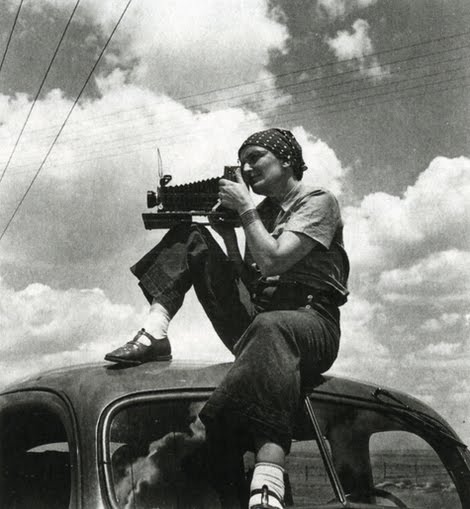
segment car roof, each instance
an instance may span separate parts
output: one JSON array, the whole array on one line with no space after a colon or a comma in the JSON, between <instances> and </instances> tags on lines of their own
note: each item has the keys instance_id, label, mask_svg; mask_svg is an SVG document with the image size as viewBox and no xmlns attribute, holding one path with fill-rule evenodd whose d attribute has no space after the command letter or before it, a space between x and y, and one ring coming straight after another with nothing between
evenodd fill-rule
<instances>
[{"instance_id":1,"label":"car roof","mask_svg":"<svg viewBox=\"0 0 470 509\"><path fill-rule=\"evenodd\" d=\"M15 392L38 390L54 392L66 398L74 408L83 408L86 404L86 412L99 416L105 407L132 394L137 395L160 392L177 391L211 391L221 382L232 363L209 363L208 362L180 361L153 362L131 367L127 367L106 363L81 364L43 372L7 387L0 395ZM333 398L339 402L360 404L402 407L405 405L413 411L423 412L435 419L455 434L445 420L429 406L407 394L389 388L380 389L378 385L336 376L326 375L320 377L314 387L306 388L306 392L313 394L320 398ZM376 390L379 389L379 398Z\"/></svg>"}]
</instances>

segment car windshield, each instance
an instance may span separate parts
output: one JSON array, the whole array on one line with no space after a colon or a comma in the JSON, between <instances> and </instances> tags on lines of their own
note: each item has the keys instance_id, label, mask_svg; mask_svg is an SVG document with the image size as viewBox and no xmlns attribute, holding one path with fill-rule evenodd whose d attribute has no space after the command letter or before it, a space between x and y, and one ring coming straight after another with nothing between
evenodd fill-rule
<instances>
[{"instance_id":1,"label":"car windshield","mask_svg":"<svg viewBox=\"0 0 470 509\"><path fill-rule=\"evenodd\" d=\"M376 507L403 507L429 509L462 509L457 486L447 471L451 468L460 469L457 448L446 447L445 455L426 441L427 428L411 427L407 420L397 419L396 412L378 411L352 404L312 401L323 436L322 440L330 454L341 485L347 500ZM105 469L108 488L114 507L134 509L152 508L167 509L185 508L202 509L222 508L220 500L210 481L207 452L205 448L205 429L198 416L205 398L167 398L131 401L112 412L105 434ZM286 465L286 502L288 506L307 508L338 503L338 489L333 486L320 454L311 423L305 414L298 422L296 437ZM248 489L253 465L253 453L247 452L239 474Z\"/></svg>"}]
</instances>

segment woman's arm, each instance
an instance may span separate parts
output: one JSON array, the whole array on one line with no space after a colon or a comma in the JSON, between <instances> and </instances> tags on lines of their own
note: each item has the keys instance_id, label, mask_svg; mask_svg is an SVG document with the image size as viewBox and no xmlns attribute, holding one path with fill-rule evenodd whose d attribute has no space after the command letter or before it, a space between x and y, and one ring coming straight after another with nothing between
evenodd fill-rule
<instances>
[{"instance_id":1,"label":"woman's arm","mask_svg":"<svg viewBox=\"0 0 470 509\"><path fill-rule=\"evenodd\" d=\"M298 233L287 231L283 233L276 239L269 234L260 220L258 219L243 227L244 228L247 244L254 259L263 276L267 276L278 275L284 273L299 261L313 249L317 243L312 239L306 235Z\"/></svg>"},{"instance_id":2,"label":"woman's arm","mask_svg":"<svg viewBox=\"0 0 470 509\"><path fill-rule=\"evenodd\" d=\"M246 241L252 256L263 276L278 275L286 271L306 255L317 243L311 238L303 234L288 231L283 233L276 239L268 232L257 214L255 206L246 184L242 180L239 170L237 176L238 182L221 179L219 198L223 205L238 212L241 218L245 233Z\"/></svg>"}]
</instances>

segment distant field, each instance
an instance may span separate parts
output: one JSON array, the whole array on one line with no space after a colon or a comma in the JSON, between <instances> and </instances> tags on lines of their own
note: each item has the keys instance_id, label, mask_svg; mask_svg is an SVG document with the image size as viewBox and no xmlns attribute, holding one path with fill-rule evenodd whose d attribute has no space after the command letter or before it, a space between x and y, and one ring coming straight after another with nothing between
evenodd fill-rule
<instances>
[{"instance_id":1,"label":"distant field","mask_svg":"<svg viewBox=\"0 0 470 509\"><path fill-rule=\"evenodd\" d=\"M433 451L413 450L404 453L399 453L392 451L382 451L372 457L375 486L389 492L401 499L409 508L436 509L457 509L461 507L457 494L448 473L440 463ZM289 457L287 468L292 489L294 507L309 507L316 503L324 503L334 498L334 494L331 487L322 462L318 454L313 448L309 450L293 451ZM384 499L379 499L381 503L385 504ZM386 505L395 506L389 503Z\"/></svg>"}]
</instances>

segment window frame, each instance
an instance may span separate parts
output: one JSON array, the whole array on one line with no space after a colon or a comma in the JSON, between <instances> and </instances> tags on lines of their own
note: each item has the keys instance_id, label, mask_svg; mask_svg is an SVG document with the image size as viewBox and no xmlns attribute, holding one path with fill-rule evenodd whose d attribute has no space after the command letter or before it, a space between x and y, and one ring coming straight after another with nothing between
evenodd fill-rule
<instances>
[{"instance_id":1,"label":"window frame","mask_svg":"<svg viewBox=\"0 0 470 509\"><path fill-rule=\"evenodd\" d=\"M110 439L111 425L114 418L119 412L129 407L144 403L175 400L202 399L208 399L214 389L199 389L197 390L172 390L156 392L130 394L110 404L102 413L99 420L98 427L97 452L98 456L99 474L102 494L102 498L107 501L108 505L114 509L121 509L115 497L114 483L112 477L112 464L111 459L112 453L109 447Z\"/></svg>"},{"instance_id":2,"label":"window frame","mask_svg":"<svg viewBox=\"0 0 470 509\"><path fill-rule=\"evenodd\" d=\"M402 419L403 426L396 431L406 431L414 434L426 442L437 455L449 474L458 494L463 509L470 509L470 485L466 479L470 479L470 454L467 447L456 439L454 443L444 447L438 438L423 426L420 427L418 420L413 423L409 417L409 413L404 405L370 401L364 398L312 390L306 394L310 402L318 402L343 407L351 407L361 410L366 410L376 412L391 420ZM378 508L383 506L372 503L363 503L359 504L347 501L342 507ZM367 452L369 465L371 461L369 442ZM408 426L404 424L408 418ZM368 442L373 434L369 434ZM331 452L327 449L327 453L331 456ZM455 463L460 462L460 467ZM439 430L436 424L435 429Z\"/></svg>"},{"instance_id":3,"label":"window frame","mask_svg":"<svg viewBox=\"0 0 470 509\"><path fill-rule=\"evenodd\" d=\"M100 482L103 500L107 501L108 505L114 509L120 509L115 495L111 469L111 452L108 446L112 421L115 415L127 407L144 403L173 400L201 399L209 398L214 388L201 388L199 389L170 389L162 391L129 394L113 402L106 407L101 414L97 428L97 448ZM390 417L397 416L404 413L402 408L398 406L372 402L349 396L336 395L308 391L303 404L307 412L308 422L312 427L312 435L310 439L315 439L320 450L324 467L329 478L332 489L335 494L336 499L330 503L316 506L334 509L336 507L366 508L370 509L384 507L379 504L350 502L336 471L326 438L321 431L314 409L316 402L351 407L361 410L372 410ZM462 462L468 466L470 457L466 448L464 452L454 444L453 449L459 452ZM419 437L426 441L432 449L436 451L444 466L448 469L432 442L430 443L422 429L422 433L414 433ZM449 471L461 499L461 483L456 482L455 476ZM470 497L465 492L463 496L468 498L467 506L462 502L463 509L470 509ZM418 430L420 426L416 424L413 429ZM367 451L370 462L370 448Z\"/></svg>"},{"instance_id":4,"label":"window frame","mask_svg":"<svg viewBox=\"0 0 470 509\"><path fill-rule=\"evenodd\" d=\"M81 464L78 429L77 422L71 403L66 397L54 391L44 388L8 392L0 394L0 420L7 414L41 411L47 412L58 418L63 425L69 447L70 469L70 490L69 509L81 508L82 490L80 479L82 478L81 473Z\"/></svg>"}]
</instances>

